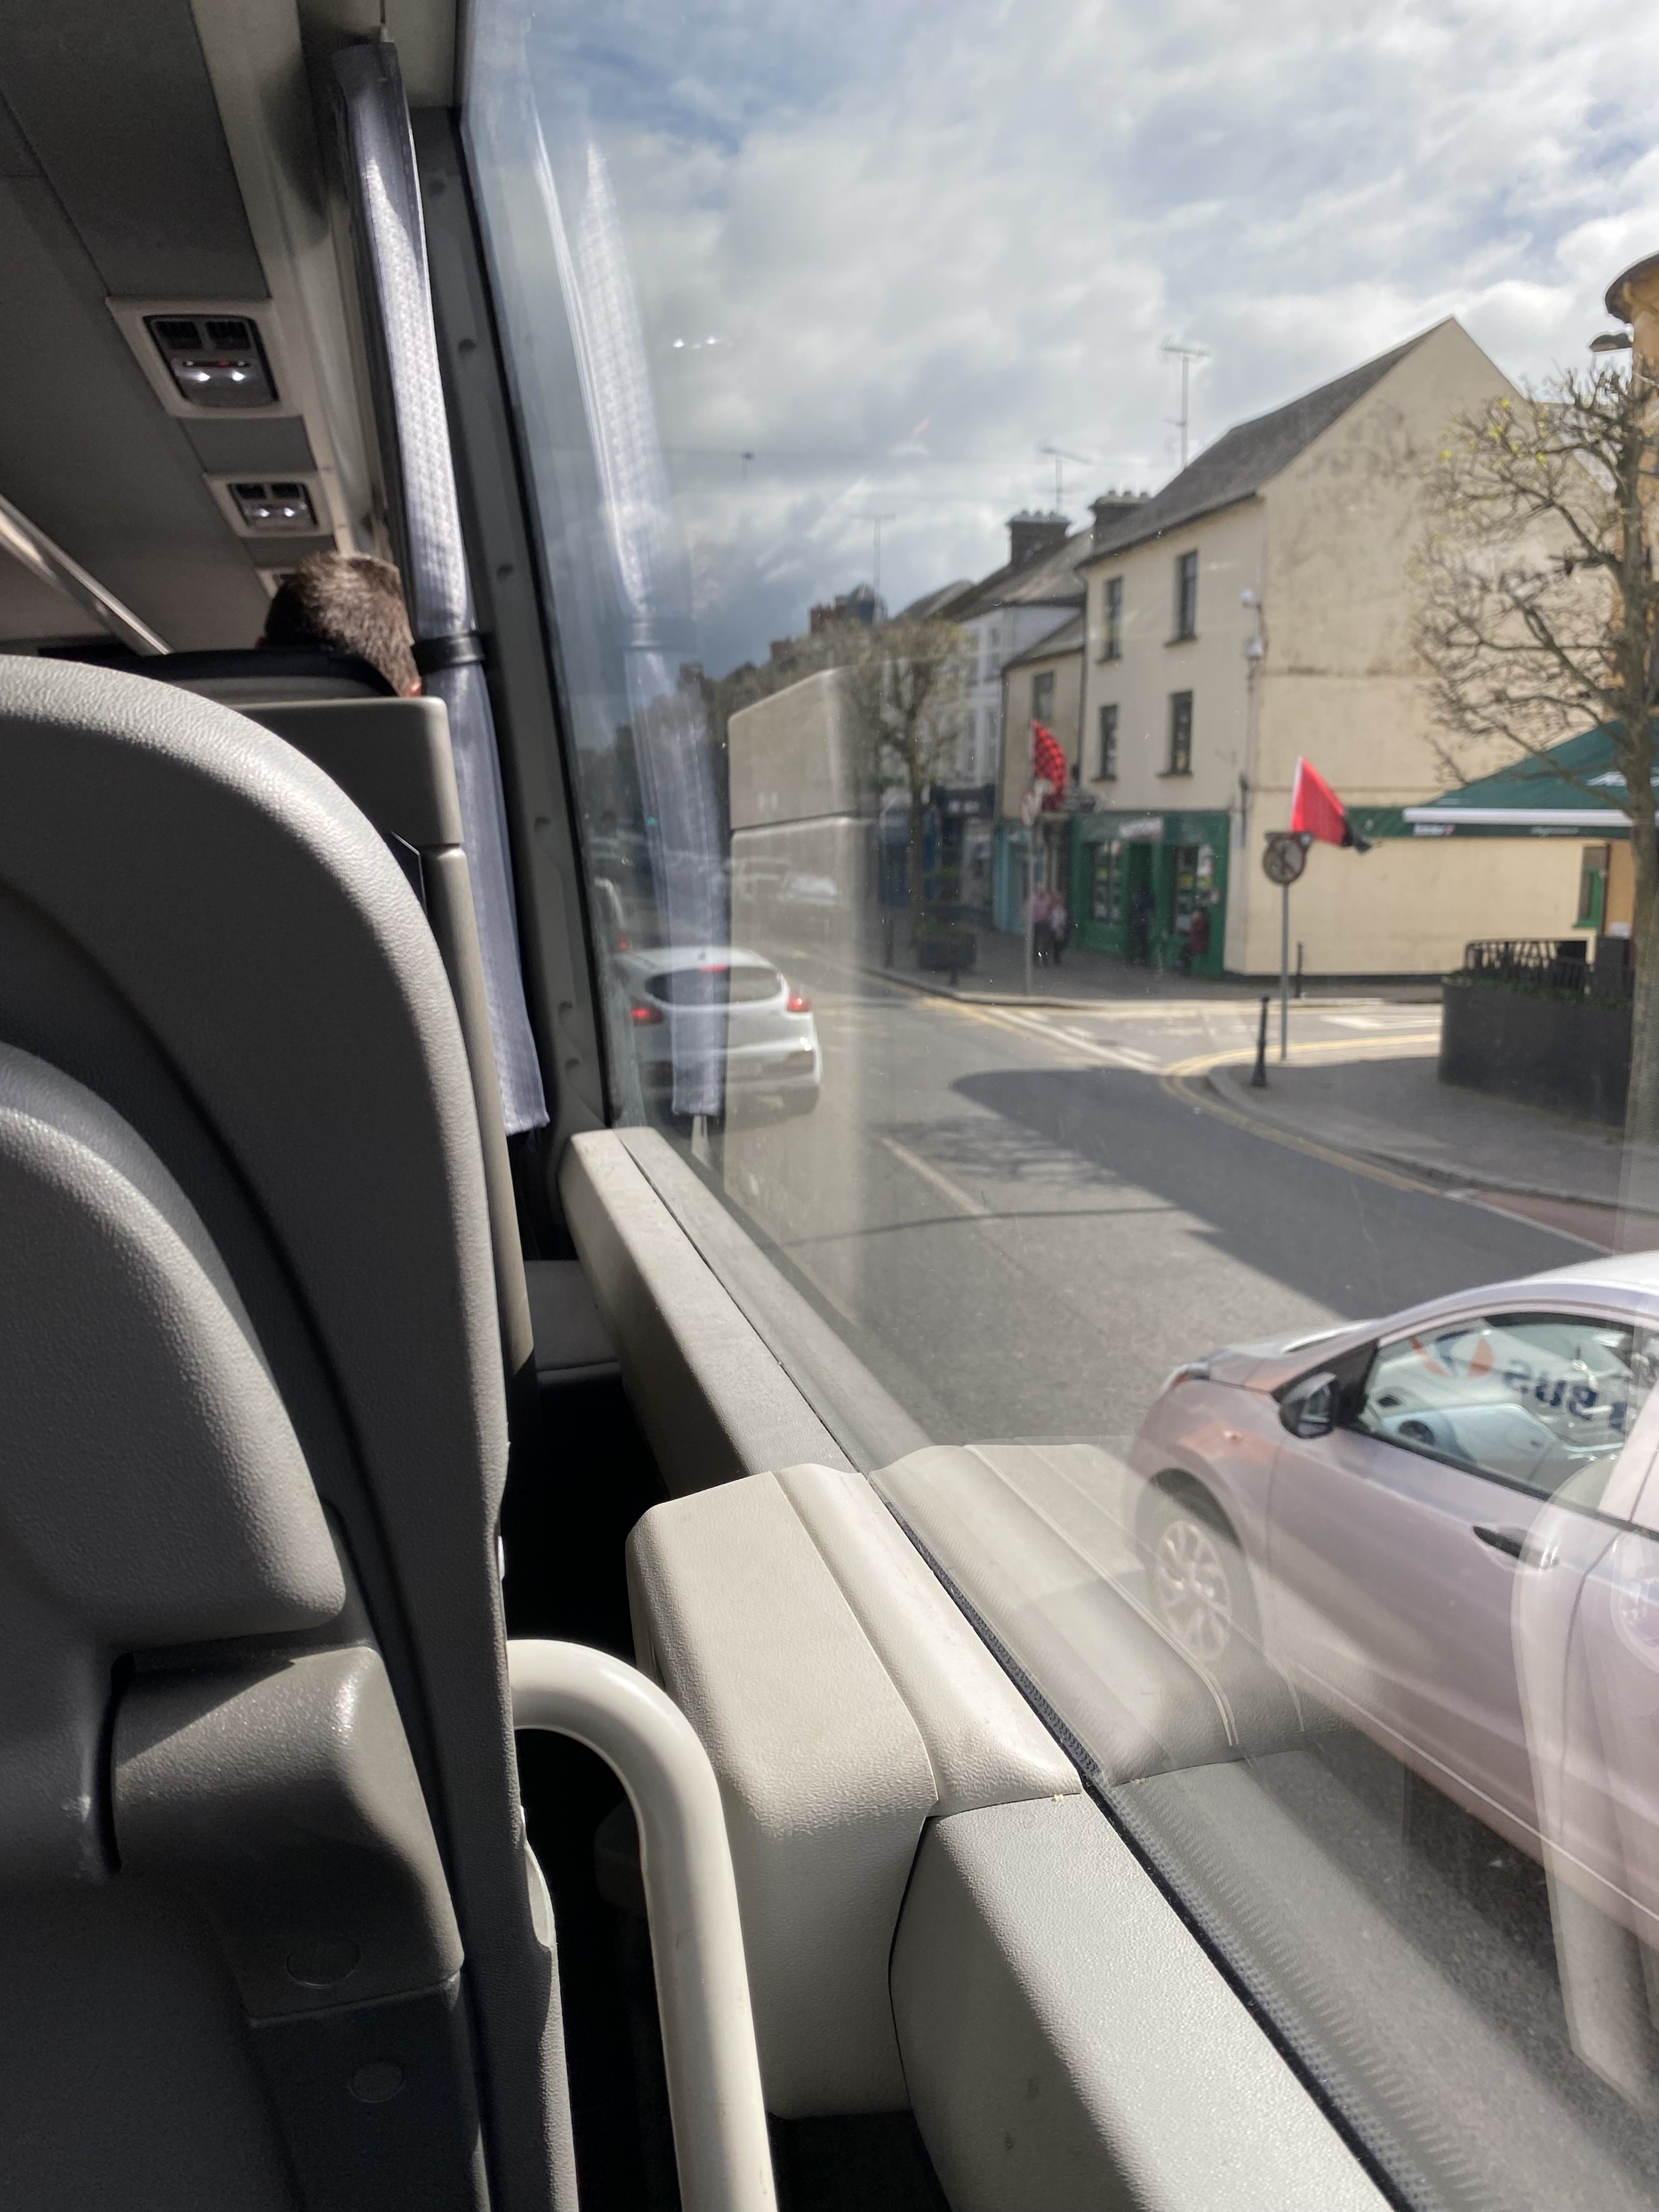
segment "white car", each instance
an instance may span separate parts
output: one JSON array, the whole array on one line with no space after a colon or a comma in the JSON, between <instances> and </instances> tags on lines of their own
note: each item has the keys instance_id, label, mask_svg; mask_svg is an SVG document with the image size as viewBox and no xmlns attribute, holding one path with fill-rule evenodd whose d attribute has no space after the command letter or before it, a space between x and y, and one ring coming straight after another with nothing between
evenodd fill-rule
<instances>
[{"instance_id":1,"label":"white car","mask_svg":"<svg viewBox=\"0 0 1659 2212\"><path fill-rule=\"evenodd\" d=\"M625 995L641 1081L647 1099L672 1105L675 1059L695 1060L709 1052L719 1055L724 1065L724 1088L728 1108L740 1096L775 1100L785 1113L807 1115L817 1106L821 1086L822 1056L810 998L793 987L775 966L757 953L731 946L656 948L627 954L616 960L615 971Z\"/></svg>"}]
</instances>

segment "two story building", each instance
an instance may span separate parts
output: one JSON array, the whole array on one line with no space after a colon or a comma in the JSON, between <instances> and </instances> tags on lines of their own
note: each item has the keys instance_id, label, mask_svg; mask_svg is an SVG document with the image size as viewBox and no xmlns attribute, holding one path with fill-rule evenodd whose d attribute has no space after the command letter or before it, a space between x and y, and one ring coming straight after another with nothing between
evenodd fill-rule
<instances>
[{"instance_id":1,"label":"two story building","mask_svg":"<svg viewBox=\"0 0 1659 2212\"><path fill-rule=\"evenodd\" d=\"M1571 897L1577 854L1547 842L1475 843L1413 837L1401 812L1439 787L1430 690L1414 651L1415 560L1425 529L1425 469L1450 418L1515 389L1455 321L1451 319L1285 406L1229 430L1147 502L1096 528L1078 563L1086 593L1081 709L1081 790L1096 802L1072 824L1072 909L1082 942L1211 974L1271 975L1279 961L1279 896L1259 865L1265 834L1287 827L1296 757L1304 754L1337 789L1356 819L1390 830L1367 854L1316 845L1291 896L1291 928L1310 975L1426 975L1456 964L1468 939L1527 935Z\"/></svg>"}]
</instances>

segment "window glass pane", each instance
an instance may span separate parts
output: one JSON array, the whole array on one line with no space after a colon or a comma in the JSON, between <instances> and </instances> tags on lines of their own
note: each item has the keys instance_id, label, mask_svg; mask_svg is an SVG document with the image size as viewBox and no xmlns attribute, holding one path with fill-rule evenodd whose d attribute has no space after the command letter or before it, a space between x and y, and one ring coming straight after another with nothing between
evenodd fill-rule
<instances>
[{"instance_id":1,"label":"window glass pane","mask_svg":"<svg viewBox=\"0 0 1659 2212\"><path fill-rule=\"evenodd\" d=\"M1650 672L1659 662L1658 224L1648 162L1659 46L1634 7L1587 19L1351 10L1334 40L1292 10L1152 21L1127 6L615 7L477 0L467 14L465 129L544 590L608 1043L611 1109L657 1187L753 1232L736 1296L830 1428L1064 1724L1097 1794L1405 2203L1618 2212L1659 2197L1658 1507L1650 1347L1659 1299L1659 910Z\"/></svg>"},{"instance_id":2,"label":"window glass pane","mask_svg":"<svg viewBox=\"0 0 1659 2212\"><path fill-rule=\"evenodd\" d=\"M1573 1494L1582 1501L1610 1473L1651 1385L1645 1335L1626 1326L1574 1316L1532 1315L1471 1320L1414 1333L1382 1349L1368 1380L1357 1425L1372 1435L1447 1458L1548 1497L1574 1477Z\"/></svg>"},{"instance_id":3,"label":"window glass pane","mask_svg":"<svg viewBox=\"0 0 1659 2212\"><path fill-rule=\"evenodd\" d=\"M1117 771L1118 708L1115 703L1103 703L1099 708L1099 749L1097 775L1101 781L1115 781Z\"/></svg>"}]
</instances>

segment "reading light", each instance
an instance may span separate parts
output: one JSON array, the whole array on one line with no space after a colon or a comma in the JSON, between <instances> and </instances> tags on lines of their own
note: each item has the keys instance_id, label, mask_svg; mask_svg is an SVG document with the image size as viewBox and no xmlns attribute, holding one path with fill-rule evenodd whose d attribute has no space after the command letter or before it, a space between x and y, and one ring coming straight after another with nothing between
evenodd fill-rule
<instances>
[{"instance_id":1,"label":"reading light","mask_svg":"<svg viewBox=\"0 0 1659 2212\"><path fill-rule=\"evenodd\" d=\"M146 316L145 324L180 395L196 407L239 409L275 404L277 395L256 325L246 316Z\"/></svg>"}]
</instances>

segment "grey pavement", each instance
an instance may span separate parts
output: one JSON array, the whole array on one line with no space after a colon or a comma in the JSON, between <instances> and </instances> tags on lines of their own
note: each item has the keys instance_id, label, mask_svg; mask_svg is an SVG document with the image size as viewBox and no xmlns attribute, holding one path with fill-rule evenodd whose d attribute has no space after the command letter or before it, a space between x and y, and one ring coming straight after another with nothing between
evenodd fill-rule
<instances>
[{"instance_id":1,"label":"grey pavement","mask_svg":"<svg viewBox=\"0 0 1659 2212\"><path fill-rule=\"evenodd\" d=\"M1446 1185L1601 1209L1630 1206L1623 1134L1613 1128L1440 1082L1434 1053L1419 1055L1279 1064L1269 1060L1267 1091L1251 1089L1248 1066L1223 1066L1209 1072L1210 1086L1231 1107L1293 1134Z\"/></svg>"},{"instance_id":2,"label":"grey pavement","mask_svg":"<svg viewBox=\"0 0 1659 2212\"><path fill-rule=\"evenodd\" d=\"M1259 1000L1265 986L1259 981L1234 978L1215 979L1182 975L1178 970L1135 965L1105 953L1075 945L1066 947L1061 963L1033 964L1030 998L1057 1006L1092 1004L1103 1000L1236 1000L1243 1003ZM893 968L884 968L878 947L872 947L867 966L884 980L973 1004L1026 999L1024 937L985 927L976 929L976 959L953 988L945 974L921 971L900 925ZM1310 1002L1361 995L1407 1002L1439 1000L1438 981L1373 984L1364 980L1335 979L1310 983L1305 994Z\"/></svg>"}]
</instances>

